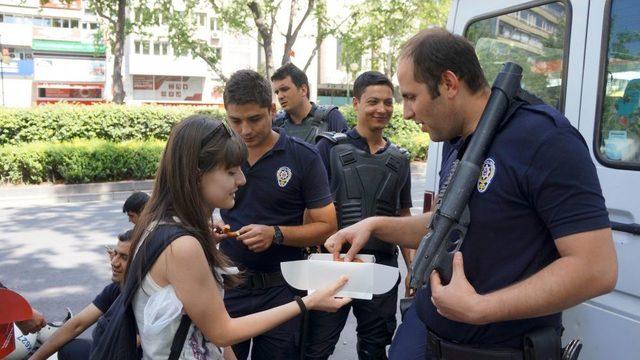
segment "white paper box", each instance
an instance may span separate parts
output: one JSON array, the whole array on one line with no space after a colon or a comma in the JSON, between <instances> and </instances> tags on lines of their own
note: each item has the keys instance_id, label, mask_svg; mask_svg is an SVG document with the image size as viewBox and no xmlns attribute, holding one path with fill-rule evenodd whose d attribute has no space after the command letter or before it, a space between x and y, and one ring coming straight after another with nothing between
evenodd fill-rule
<instances>
[{"instance_id":1,"label":"white paper box","mask_svg":"<svg viewBox=\"0 0 640 360\"><path fill-rule=\"evenodd\" d=\"M374 259L373 255L358 255L357 258L362 259L363 263L333 261L333 254L313 254L306 260L281 262L281 268L284 279L293 287L300 290L307 290L311 292L334 284L343 275L348 277L349 281L335 296L340 297L347 297L370 300L374 294L382 294L391 290L398 280L399 272L398 268L373 263Z\"/></svg>"}]
</instances>

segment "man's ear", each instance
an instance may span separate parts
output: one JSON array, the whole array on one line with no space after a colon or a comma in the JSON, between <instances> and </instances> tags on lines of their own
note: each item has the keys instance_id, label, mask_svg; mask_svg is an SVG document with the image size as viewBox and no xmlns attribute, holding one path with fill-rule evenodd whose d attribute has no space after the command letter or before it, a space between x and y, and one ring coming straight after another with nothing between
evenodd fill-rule
<instances>
[{"instance_id":1,"label":"man's ear","mask_svg":"<svg viewBox=\"0 0 640 360\"><path fill-rule=\"evenodd\" d=\"M358 98L354 96L352 99L352 104L354 108L357 112L358 109L358 105L359 107L360 102Z\"/></svg>"},{"instance_id":2,"label":"man's ear","mask_svg":"<svg viewBox=\"0 0 640 360\"><path fill-rule=\"evenodd\" d=\"M276 113L276 104L272 102L270 109L270 115L274 116Z\"/></svg>"},{"instance_id":3,"label":"man's ear","mask_svg":"<svg viewBox=\"0 0 640 360\"><path fill-rule=\"evenodd\" d=\"M456 96L460 89L461 84L459 79L456 74L449 70L445 70L441 75L440 84L440 90L441 94L442 94L448 98L451 98Z\"/></svg>"},{"instance_id":4,"label":"man's ear","mask_svg":"<svg viewBox=\"0 0 640 360\"><path fill-rule=\"evenodd\" d=\"M304 90L305 95L308 100L310 98L309 91L309 86L305 84L304 84L302 85L301 85L300 89L303 90Z\"/></svg>"}]
</instances>

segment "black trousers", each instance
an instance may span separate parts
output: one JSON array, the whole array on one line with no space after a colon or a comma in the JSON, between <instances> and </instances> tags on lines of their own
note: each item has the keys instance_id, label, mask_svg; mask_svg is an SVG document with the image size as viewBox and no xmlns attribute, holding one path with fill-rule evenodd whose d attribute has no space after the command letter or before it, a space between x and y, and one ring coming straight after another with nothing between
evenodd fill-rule
<instances>
[{"instance_id":1,"label":"black trousers","mask_svg":"<svg viewBox=\"0 0 640 360\"><path fill-rule=\"evenodd\" d=\"M61 347L58 352L57 356L59 360L84 360L89 359L92 341L87 339L73 339Z\"/></svg>"},{"instance_id":2,"label":"black trousers","mask_svg":"<svg viewBox=\"0 0 640 360\"><path fill-rule=\"evenodd\" d=\"M258 360L293 360L299 358L299 337L301 316L298 316L259 336L232 346L234 353L239 360L248 359L251 347L251 359ZM239 288L226 290L224 302L231 317L239 317L265 310L293 301L295 294L289 287L283 285L264 289L255 289Z\"/></svg>"},{"instance_id":3,"label":"black trousers","mask_svg":"<svg viewBox=\"0 0 640 360\"><path fill-rule=\"evenodd\" d=\"M310 311L305 351L305 358L310 360L321 359L328 359L333 352L345 325L351 308L357 320L357 352L360 360L371 359L386 359L386 347L391 341L396 328L397 295L399 279L395 286L387 293L380 295L374 295L372 300L362 300L354 299L350 304L345 306L335 313L330 313L318 311ZM379 254L375 254L377 263L397 267L397 254L384 256Z\"/></svg>"}]
</instances>

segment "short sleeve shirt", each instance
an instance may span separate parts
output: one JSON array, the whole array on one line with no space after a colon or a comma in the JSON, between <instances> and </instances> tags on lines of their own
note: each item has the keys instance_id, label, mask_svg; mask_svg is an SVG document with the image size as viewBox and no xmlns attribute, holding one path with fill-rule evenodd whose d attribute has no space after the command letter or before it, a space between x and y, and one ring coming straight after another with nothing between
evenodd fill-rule
<instances>
[{"instance_id":1,"label":"short sleeve shirt","mask_svg":"<svg viewBox=\"0 0 640 360\"><path fill-rule=\"evenodd\" d=\"M92 303L104 314L106 313L115 301L120 294L120 284L113 282L103 289L100 294L98 294ZM97 334L103 334L106 327L108 323L104 316L100 316L93 331L93 337L100 336Z\"/></svg>"},{"instance_id":2,"label":"short sleeve shirt","mask_svg":"<svg viewBox=\"0 0 640 360\"><path fill-rule=\"evenodd\" d=\"M562 114L548 105L523 105L502 124L490 148L482 169L482 173L472 194L469 205L471 222L461 248L464 258L465 274L478 293L483 294L504 288L535 273L559 257L554 240L565 236L609 227L610 223L595 168L583 138ZM420 318L430 330L447 340L470 345L521 348L523 334L542 327L561 327L561 313L530 319L510 321L479 326L458 323L442 317L430 300L430 287L417 293L417 310ZM455 158L461 158L462 141L452 143L441 173L441 180L447 178Z\"/></svg>"},{"instance_id":3,"label":"short sleeve shirt","mask_svg":"<svg viewBox=\"0 0 640 360\"><path fill-rule=\"evenodd\" d=\"M314 145L307 144L303 141L289 136L281 128L275 130L280 133L280 137L272 149L251 166L246 161L241 167L247 181L236 193L235 206L231 209L221 211L222 220L234 230L250 224L289 226L297 226L302 224L305 209L314 209L329 205L332 201L327 175L321 159ZM220 246L223 252L237 264L247 269L259 272L275 272L280 270L280 262L303 259L302 248L274 244L264 252L257 253L250 250L241 242L233 238L222 241Z\"/></svg>"},{"instance_id":4,"label":"short sleeve shirt","mask_svg":"<svg viewBox=\"0 0 640 360\"><path fill-rule=\"evenodd\" d=\"M96 296L92 303L104 314L109 309L120 293L120 287L118 283L113 282L105 287L101 292L101 293Z\"/></svg>"}]
</instances>

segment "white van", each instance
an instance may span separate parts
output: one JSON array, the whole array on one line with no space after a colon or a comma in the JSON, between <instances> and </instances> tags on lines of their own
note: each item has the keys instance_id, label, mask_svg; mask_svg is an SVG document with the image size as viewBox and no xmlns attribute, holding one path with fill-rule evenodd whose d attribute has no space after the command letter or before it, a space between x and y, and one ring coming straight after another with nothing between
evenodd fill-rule
<instances>
[{"instance_id":1,"label":"white van","mask_svg":"<svg viewBox=\"0 0 640 360\"><path fill-rule=\"evenodd\" d=\"M591 300L564 312L563 322L565 327L564 343L573 338L582 338L584 345L580 359L640 359L640 82L640 0L584 0L562 1L490 0L454 0L446 28L466 37L474 44L488 81L492 83L503 62L512 60L524 67L523 87L539 96L549 104L561 110L587 141L597 170L610 215L619 264L619 276L616 288L612 293ZM432 143L429 148L426 185L425 204L429 204L438 183L438 174L442 159L442 143Z\"/></svg>"}]
</instances>

